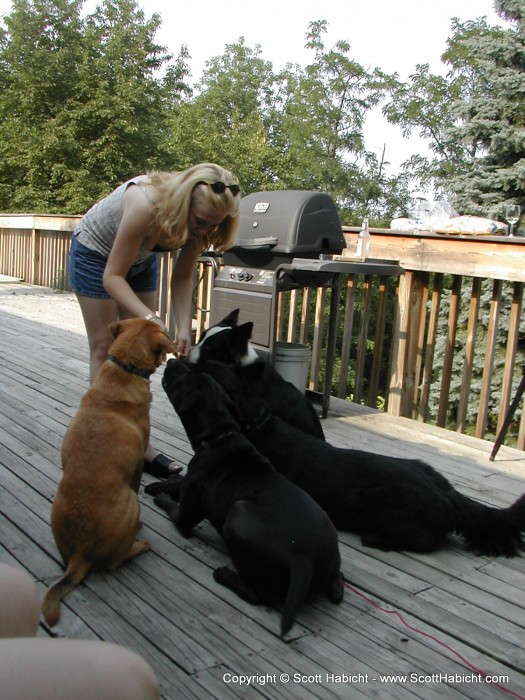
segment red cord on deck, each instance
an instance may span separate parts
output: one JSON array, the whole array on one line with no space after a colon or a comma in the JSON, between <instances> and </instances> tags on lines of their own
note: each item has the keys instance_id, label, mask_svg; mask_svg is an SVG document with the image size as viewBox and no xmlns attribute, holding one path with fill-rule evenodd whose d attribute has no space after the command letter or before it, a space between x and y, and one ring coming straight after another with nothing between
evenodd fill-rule
<instances>
[{"instance_id":1,"label":"red cord on deck","mask_svg":"<svg viewBox=\"0 0 525 700\"><path fill-rule=\"evenodd\" d=\"M483 671L472 664L462 655L447 644L441 641L432 635L414 627L407 622L401 613L396 610L390 610L383 607L351 585L345 579L344 585L357 595L363 599L368 603L380 611L387 614L394 615L400 620L402 624L410 630L431 640L445 649L454 655L471 670L486 678L489 674ZM525 696L520 695L500 684L495 683L490 684L518 700L525 700Z\"/></svg>"}]
</instances>

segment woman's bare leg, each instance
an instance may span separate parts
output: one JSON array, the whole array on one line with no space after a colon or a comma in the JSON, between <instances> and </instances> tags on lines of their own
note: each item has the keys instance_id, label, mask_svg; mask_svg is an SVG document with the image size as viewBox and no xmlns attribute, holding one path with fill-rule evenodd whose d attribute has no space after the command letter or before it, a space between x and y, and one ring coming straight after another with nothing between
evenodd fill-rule
<instances>
[{"instance_id":1,"label":"woman's bare leg","mask_svg":"<svg viewBox=\"0 0 525 700\"><path fill-rule=\"evenodd\" d=\"M24 571L0 562L0 638L33 637L38 629L40 614L40 604L38 592L36 585L30 576Z\"/></svg>"},{"instance_id":2,"label":"woman's bare leg","mask_svg":"<svg viewBox=\"0 0 525 700\"><path fill-rule=\"evenodd\" d=\"M109 348L114 339L109 329L109 325L118 320L118 308L116 303L110 299L100 299L79 295L77 297L86 329L89 349L90 365L90 384L95 379L102 365L107 358Z\"/></svg>"},{"instance_id":3,"label":"woman's bare leg","mask_svg":"<svg viewBox=\"0 0 525 700\"><path fill-rule=\"evenodd\" d=\"M0 640L0 676L2 680L2 696L11 700L72 700L92 700L96 698L105 698L113 700L157 700L160 696L159 684L154 672L144 659L129 650L110 643L72 639L25 638L13 640Z\"/></svg>"}]
</instances>

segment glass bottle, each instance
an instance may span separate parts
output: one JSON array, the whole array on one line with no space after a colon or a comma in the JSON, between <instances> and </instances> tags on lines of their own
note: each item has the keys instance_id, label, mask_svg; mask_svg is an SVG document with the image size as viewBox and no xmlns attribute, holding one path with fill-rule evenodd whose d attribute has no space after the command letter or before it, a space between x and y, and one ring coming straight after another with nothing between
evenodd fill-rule
<instances>
[{"instance_id":1,"label":"glass bottle","mask_svg":"<svg viewBox=\"0 0 525 700\"><path fill-rule=\"evenodd\" d=\"M369 228L368 218L366 216L362 222L361 230L359 232L357 240L356 257L364 260L368 257L370 252L371 238Z\"/></svg>"}]
</instances>

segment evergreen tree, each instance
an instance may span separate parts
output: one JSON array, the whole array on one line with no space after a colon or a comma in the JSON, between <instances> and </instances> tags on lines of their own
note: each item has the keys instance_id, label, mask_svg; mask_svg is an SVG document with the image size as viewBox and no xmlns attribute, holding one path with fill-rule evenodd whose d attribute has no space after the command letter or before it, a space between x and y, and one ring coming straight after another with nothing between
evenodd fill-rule
<instances>
[{"instance_id":1,"label":"evergreen tree","mask_svg":"<svg viewBox=\"0 0 525 700\"><path fill-rule=\"evenodd\" d=\"M468 167L457 172L448 184L455 194L458 210L503 217L505 203L525 203L525 141L523 137L525 125L525 5L511 0L500 0L496 8L499 14L512 22L514 26L508 29L489 27L482 21L456 24L444 58L452 67L452 76L463 78L463 85L468 84L468 94L452 108L459 124L450 131L451 138L471 145L474 156L468 163Z\"/></svg>"},{"instance_id":2,"label":"evergreen tree","mask_svg":"<svg viewBox=\"0 0 525 700\"><path fill-rule=\"evenodd\" d=\"M451 67L446 78L430 74L427 65L419 66L408 84L398 84L392 91L392 99L384 109L389 121L400 125L407 136L415 129L428 140L434 156L428 158L414 157L406 165L425 182L432 182L437 189L449 196L459 213L503 217L505 203L525 203L525 142L523 138L525 105L525 6L521 0L498 0L494 8L502 18L512 24L511 28L490 27L485 18L460 23L455 19L452 24L453 33L442 59Z\"/></svg>"}]
</instances>

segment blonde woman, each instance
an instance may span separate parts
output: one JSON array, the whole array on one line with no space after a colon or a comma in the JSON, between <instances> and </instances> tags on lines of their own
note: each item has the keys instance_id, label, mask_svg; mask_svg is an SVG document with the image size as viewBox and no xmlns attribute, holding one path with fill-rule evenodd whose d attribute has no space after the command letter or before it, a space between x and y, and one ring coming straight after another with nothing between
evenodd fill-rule
<instances>
[{"instance_id":1,"label":"blonde woman","mask_svg":"<svg viewBox=\"0 0 525 700\"><path fill-rule=\"evenodd\" d=\"M232 173L216 164L203 163L181 172L153 172L130 179L90 209L75 228L72 239L69 270L70 284L78 299L87 332L90 356L90 377L92 381L107 357L108 349L113 339L108 329L109 324L119 319L137 317L151 319L165 327L155 314L157 303L158 252L179 251L171 276L170 289L176 324L176 350L184 356L190 351L191 335L193 274L198 257L211 245L219 252L233 244L239 217L240 187ZM149 444L145 454L144 471L158 477L166 477L174 468L172 461Z\"/></svg>"}]
</instances>

